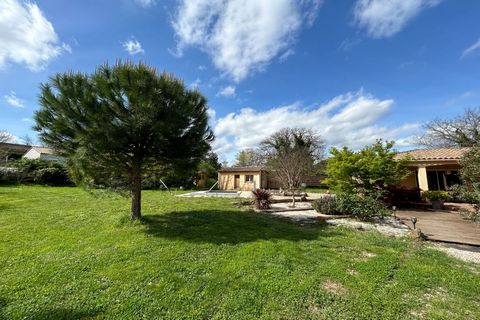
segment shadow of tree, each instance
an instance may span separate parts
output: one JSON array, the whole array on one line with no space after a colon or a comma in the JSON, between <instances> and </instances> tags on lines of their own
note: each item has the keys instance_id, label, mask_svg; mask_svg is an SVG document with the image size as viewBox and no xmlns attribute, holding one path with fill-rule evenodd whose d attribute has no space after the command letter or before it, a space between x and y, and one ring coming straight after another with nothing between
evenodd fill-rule
<instances>
[{"instance_id":1,"label":"shadow of tree","mask_svg":"<svg viewBox=\"0 0 480 320\"><path fill-rule=\"evenodd\" d=\"M283 219L252 212L227 211L213 210L196 210L198 211L178 212L170 212L162 214L145 215L143 219L147 234L159 237L173 239L180 239L192 242L202 243L225 244L235 244L255 241L258 240L270 240L275 239L293 241L312 240L317 239L319 235L326 236L334 235L334 231L317 224L302 225Z\"/></svg>"},{"instance_id":2,"label":"shadow of tree","mask_svg":"<svg viewBox=\"0 0 480 320\"><path fill-rule=\"evenodd\" d=\"M102 310L76 310L64 308L47 308L36 312L34 311L30 313L22 319L37 319L41 320L45 319L52 320L88 319L93 318L101 314ZM6 308L8 304L7 300L0 298L0 319L3 320L10 319L6 311Z\"/></svg>"}]
</instances>

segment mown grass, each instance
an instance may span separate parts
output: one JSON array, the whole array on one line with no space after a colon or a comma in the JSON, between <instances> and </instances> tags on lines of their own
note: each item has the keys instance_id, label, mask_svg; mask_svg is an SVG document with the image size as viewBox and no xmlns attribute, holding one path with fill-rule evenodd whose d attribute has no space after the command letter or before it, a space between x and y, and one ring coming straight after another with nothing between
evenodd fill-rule
<instances>
[{"instance_id":1,"label":"mown grass","mask_svg":"<svg viewBox=\"0 0 480 320\"><path fill-rule=\"evenodd\" d=\"M166 192L144 191L144 223L131 224L128 219L129 200L108 194L92 195L78 188L60 188L25 186L0 187L0 318L11 319L332 319L480 319L480 267L461 262L407 240L391 239L377 234L317 225L301 225L263 215L242 211L231 204L231 199L173 197Z\"/></svg>"}]
</instances>

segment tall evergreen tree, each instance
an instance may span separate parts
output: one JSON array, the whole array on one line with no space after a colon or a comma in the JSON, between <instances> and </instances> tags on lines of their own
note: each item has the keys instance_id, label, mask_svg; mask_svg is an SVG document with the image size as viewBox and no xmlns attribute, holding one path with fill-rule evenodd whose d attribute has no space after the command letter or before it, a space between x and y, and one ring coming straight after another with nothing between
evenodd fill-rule
<instances>
[{"instance_id":1,"label":"tall evergreen tree","mask_svg":"<svg viewBox=\"0 0 480 320\"><path fill-rule=\"evenodd\" d=\"M90 75L70 72L55 75L46 83L42 84L39 100L41 107L35 116L37 130L41 140L67 158L74 179L83 184L131 191L132 200L130 216L132 220L141 218L141 191L142 177L170 168L196 167L199 161L209 150L213 135L208 125L207 104L206 98L197 91L187 89L182 81L166 73L158 74L155 69L141 63L137 64L117 62L114 66L103 65Z\"/></svg>"}]
</instances>

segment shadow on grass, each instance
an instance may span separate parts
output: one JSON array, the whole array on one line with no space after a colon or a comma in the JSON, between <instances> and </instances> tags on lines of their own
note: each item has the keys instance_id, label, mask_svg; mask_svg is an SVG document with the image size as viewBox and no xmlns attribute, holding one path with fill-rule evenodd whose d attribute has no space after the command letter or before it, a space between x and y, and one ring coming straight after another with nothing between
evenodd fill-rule
<instances>
[{"instance_id":1,"label":"shadow on grass","mask_svg":"<svg viewBox=\"0 0 480 320\"><path fill-rule=\"evenodd\" d=\"M53 320L62 319L87 319L98 316L103 312L100 310L75 310L64 308L54 308L48 309L48 308L37 311L33 311L23 318L21 319L49 319ZM0 298L0 320L6 320L11 318L7 315L6 308L8 304L7 299Z\"/></svg>"},{"instance_id":2,"label":"shadow on grass","mask_svg":"<svg viewBox=\"0 0 480 320\"><path fill-rule=\"evenodd\" d=\"M163 214L144 215L143 223L146 227L147 234L163 238L176 239L199 243L228 244L235 244L255 241L258 240L286 240L291 241L314 240L321 236L331 236L337 233L332 230L316 224L302 225L282 219L252 212L227 211L213 210L196 210L198 211L175 212L170 212Z\"/></svg>"}]
</instances>

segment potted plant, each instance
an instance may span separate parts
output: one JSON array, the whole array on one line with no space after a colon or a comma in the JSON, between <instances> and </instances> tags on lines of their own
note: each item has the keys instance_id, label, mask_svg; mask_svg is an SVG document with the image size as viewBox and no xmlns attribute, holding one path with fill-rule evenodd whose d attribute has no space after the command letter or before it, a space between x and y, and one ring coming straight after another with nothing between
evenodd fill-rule
<instances>
[{"instance_id":1,"label":"potted plant","mask_svg":"<svg viewBox=\"0 0 480 320\"><path fill-rule=\"evenodd\" d=\"M422 198L426 199L430 201L433 209L443 209L444 202L449 200L450 196L448 192L444 191L424 191L422 194Z\"/></svg>"}]
</instances>

